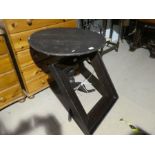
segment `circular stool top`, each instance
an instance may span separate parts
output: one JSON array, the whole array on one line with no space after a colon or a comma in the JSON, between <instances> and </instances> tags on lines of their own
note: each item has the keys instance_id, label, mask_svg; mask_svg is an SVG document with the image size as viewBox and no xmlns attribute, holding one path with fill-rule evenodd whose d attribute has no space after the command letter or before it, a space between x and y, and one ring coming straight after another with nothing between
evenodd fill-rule
<instances>
[{"instance_id":1,"label":"circular stool top","mask_svg":"<svg viewBox=\"0 0 155 155\"><path fill-rule=\"evenodd\" d=\"M55 56L79 56L92 53L97 51L100 48L104 47L105 43L105 41L104 37L95 32L92 32L88 30L86 30L75 28L52 28L48 29L42 30L34 33L30 36L29 41L31 48L38 52L48 55Z\"/></svg>"}]
</instances>

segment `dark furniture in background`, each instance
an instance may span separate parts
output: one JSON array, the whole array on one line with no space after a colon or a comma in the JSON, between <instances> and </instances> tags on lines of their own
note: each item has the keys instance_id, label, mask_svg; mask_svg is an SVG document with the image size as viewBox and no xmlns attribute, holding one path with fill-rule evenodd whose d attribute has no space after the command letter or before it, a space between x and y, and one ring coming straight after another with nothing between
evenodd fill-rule
<instances>
[{"instance_id":1,"label":"dark furniture in background","mask_svg":"<svg viewBox=\"0 0 155 155\"><path fill-rule=\"evenodd\" d=\"M116 101L118 97L117 93L114 87L98 51L101 47L102 49L105 45L105 41L104 37L94 32L87 30L78 29L74 28L63 28L59 29L48 29L37 32L31 35L29 42L33 52L40 54L51 56L53 57L53 61L49 65L50 75L54 77L60 91L60 99L62 103L70 115L75 121L81 129L85 134L92 134L95 130L99 124L106 115ZM75 92L75 88L78 88L74 79L74 74L77 67L79 72L96 88L96 90L100 93L102 97L91 110L87 114L82 105L78 97ZM84 61L87 61L94 69L96 73L97 77L92 74L84 65Z\"/></svg>"},{"instance_id":2,"label":"dark furniture in background","mask_svg":"<svg viewBox=\"0 0 155 155\"><path fill-rule=\"evenodd\" d=\"M150 53L150 57L155 58L155 20L151 19L139 19L135 20L129 20L129 24L128 26L124 28L124 36L123 36L127 41L129 44L129 50L133 52L134 51L138 48L144 48L148 49Z\"/></svg>"},{"instance_id":3,"label":"dark furniture in background","mask_svg":"<svg viewBox=\"0 0 155 155\"><path fill-rule=\"evenodd\" d=\"M105 39L109 39L106 42L105 46L107 47L106 49L102 49L101 54L103 55L109 52L114 50L117 51L118 51L119 45L119 41L121 36L122 26L122 20L118 19L83 19L79 20L79 27L83 29L88 30L99 33L101 35L108 38ZM113 43L112 38L114 34L114 33L118 33L118 37L117 42L114 42ZM109 34L107 35L106 36L106 31L109 31Z\"/></svg>"}]
</instances>

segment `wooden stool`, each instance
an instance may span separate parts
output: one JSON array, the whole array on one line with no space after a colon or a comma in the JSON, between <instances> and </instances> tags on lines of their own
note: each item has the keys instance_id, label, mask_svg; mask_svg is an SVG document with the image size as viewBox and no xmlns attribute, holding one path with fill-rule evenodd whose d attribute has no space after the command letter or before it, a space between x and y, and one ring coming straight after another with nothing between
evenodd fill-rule
<instances>
[{"instance_id":1,"label":"wooden stool","mask_svg":"<svg viewBox=\"0 0 155 155\"><path fill-rule=\"evenodd\" d=\"M103 48L105 44L105 40L103 36L91 31L73 28L59 28L55 29L48 29L37 32L31 35L29 42L32 49L38 53L48 55L53 57L54 61L49 65L49 69L51 74L54 78L61 92L62 103L81 129L85 134L92 134L95 130L101 121L114 104L118 97L118 96L110 78L104 64L98 51L98 49ZM102 96L102 97L90 111L87 115L81 103L74 90L73 83L74 82L70 82L70 77L68 73L70 70L76 68L77 66L84 77L88 79L88 80L98 91ZM98 78L95 77L84 65L85 59L91 64L95 71Z\"/></svg>"}]
</instances>

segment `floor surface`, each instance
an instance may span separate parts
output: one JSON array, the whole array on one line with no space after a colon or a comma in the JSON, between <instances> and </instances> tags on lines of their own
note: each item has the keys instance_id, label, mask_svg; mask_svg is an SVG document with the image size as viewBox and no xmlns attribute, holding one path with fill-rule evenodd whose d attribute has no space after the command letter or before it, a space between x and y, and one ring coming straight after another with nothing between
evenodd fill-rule
<instances>
[{"instance_id":1,"label":"floor surface","mask_svg":"<svg viewBox=\"0 0 155 155\"><path fill-rule=\"evenodd\" d=\"M132 53L128 51L128 46L125 42L121 43L118 53L113 51L103 56L103 60L106 66L108 71L117 91L119 96L118 100L102 122L97 129L94 134L120 134L118 135L124 134L128 135L132 134L136 134L136 132L142 131L146 134L155 134L155 82L154 84L155 77L155 59L150 58L147 50L143 49L139 49ZM49 88L37 94L36 94L34 99L28 99L23 103L16 103L1 111L0 112L0 134L63 134L83 134L82 132L73 120L70 123L68 120L68 114L53 92L50 88ZM93 92L88 98L85 93L77 92L80 97L87 112L100 97L100 96L97 92ZM79 76L77 79L81 79Z\"/></svg>"}]
</instances>

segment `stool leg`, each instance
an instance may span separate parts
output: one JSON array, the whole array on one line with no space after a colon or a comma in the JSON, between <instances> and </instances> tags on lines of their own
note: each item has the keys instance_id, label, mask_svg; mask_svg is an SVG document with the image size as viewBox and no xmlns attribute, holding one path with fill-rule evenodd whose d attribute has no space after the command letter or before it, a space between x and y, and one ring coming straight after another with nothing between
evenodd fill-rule
<instances>
[{"instance_id":1,"label":"stool leg","mask_svg":"<svg viewBox=\"0 0 155 155\"><path fill-rule=\"evenodd\" d=\"M87 115L85 111L76 94L71 86L69 82L69 78L63 69L62 69L58 66L53 64L49 66L49 69L57 84L62 93L63 97L63 103L65 107L72 115L74 119L81 129L85 134L92 134L114 104L118 97L117 93L115 89L104 64L98 52L93 58L90 58L92 66L94 69L98 77L98 79L97 80L94 76L93 78L95 81L94 86L98 88L97 90L101 93L102 97L89 112ZM86 76L87 76L91 73L89 72L88 72ZM85 71L84 67L80 67Z\"/></svg>"},{"instance_id":2,"label":"stool leg","mask_svg":"<svg viewBox=\"0 0 155 155\"><path fill-rule=\"evenodd\" d=\"M112 107L116 101L118 97L117 93L115 89L108 73L105 66L99 53L97 53L91 60L92 67L93 67L98 77L98 81L100 84L100 90L101 90L103 94L105 90L107 91L106 95L101 95L103 96L96 104L91 110L88 114L88 127L90 132L93 133L99 124L103 119ZM107 95L108 93L108 97Z\"/></svg>"},{"instance_id":3,"label":"stool leg","mask_svg":"<svg viewBox=\"0 0 155 155\"><path fill-rule=\"evenodd\" d=\"M87 128L88 121L86 112L85 111L78 98L76 94L71 86L69 82L69 78L65 72L59 67L53 64L49 66L49 71L50 69L51 74L54 78L63 96L63 103L68 112L72 111L72 116L81 129L85 134L90 134Z\"/></svg>"},{"instance_id":4,"label":"stool leg","mask_svg":"<svg viewBox=\"0 0 155 155\"><path fill-rule=\"evenodd\" d=\"M99 82L104 85L105 89L106 88L110 95L114 97L114 98L118 98L118 96L114 86L108 73L105 66L99 53L98 52L92 60L91 58L91 62L92 66L94 69L99 79Z\"/></svg>"},{"instance_id":5,"label":"stool leg","mask_svg":"<svg viewBox=\"0 0 155 155\"><path fill-rule=\"evenodd\" d=\"M85 67L83 63L81 64L80 65L80 69L81 73L85 78L86 79L91 83L94 87L102 96L107 97L109 95L106 91L106 89L103 83L99 82L99 80Z\"/></svg>"}]
</instances>

